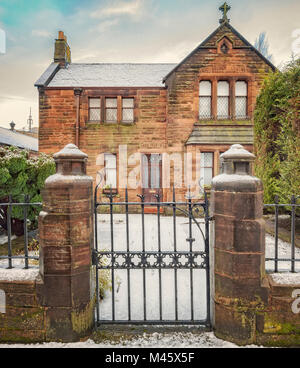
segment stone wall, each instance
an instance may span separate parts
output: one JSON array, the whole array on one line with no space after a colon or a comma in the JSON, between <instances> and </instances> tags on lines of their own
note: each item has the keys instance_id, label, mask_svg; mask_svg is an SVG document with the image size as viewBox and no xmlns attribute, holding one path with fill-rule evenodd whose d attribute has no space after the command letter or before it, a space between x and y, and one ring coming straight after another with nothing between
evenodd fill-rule
<instances>
[{"instance_id":1,"label":"stone wall","mask_svg":"<svg viewBox=\"0 0 300 368\"><path fill-rule=\"evenodd\" d=\"M212 285L213 291L213 324L217 337L242 345L259 344L277 346L300 346L300 314L293 313L292 306L296 299L292 297L293 291L298 289L300 295L299 284L289 285L276 283L271 276L266 274L265 267L265 223L263 219L263 190L261 181L253 176L252 164L255 156L244 150L242 146L236 145L222 155L222 174L213 179L211 195L211 201L213 220L213 245L211 251L213 258Z\"/></svg>"},{"instance_id":2,"label":"stone wall","mask_svg":"<svg viewBox=\"0 0 300 368\"><path fill-rule=\"evenodd\" d=\"M22 342L22 343L46 341L47 321L47 309L41 305L38 293L38 280L24 281L0 281L0 290L4 291L6 295L6 313L0 313L0 342Z\"/></svg>"},{"instance_id":3,"label":"stone wall","mask_svg":"<svg viewBox=\"0 0 300 368\"><path fill-rule=\"evenodd\" d=\"M68 145L65 149L54 155L57 173L46 180L45 187L42 194L43 198L43 208L39 216L39 231L40 261L39 270L7 270L4 274L11 280L21 279L20 271L26 281L2 281L0 272L0 290L4 290L6 302L5 313L0 313L0 341L13 342L39 342L50 341L69 342L76 341L88 335L94 327L94 310L95 292L92 280L91 254L94 243L94 228L92 178L86 175L87 154L82 153L75 145Z\"/></svg>"}]
</instances>

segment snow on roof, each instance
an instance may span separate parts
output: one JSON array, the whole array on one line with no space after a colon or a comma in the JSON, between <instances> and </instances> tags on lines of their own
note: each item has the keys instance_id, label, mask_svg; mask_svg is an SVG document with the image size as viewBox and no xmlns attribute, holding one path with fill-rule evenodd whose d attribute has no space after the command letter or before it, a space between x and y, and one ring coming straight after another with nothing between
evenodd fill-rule
<instances>
[{"instance_id":1,"label":"snow on roof","mask_svg":"<svg viewBox=\"0 0 300 368\"><path fill-rule=\"evenodd\" d=\"M65 68L61 68L55 75L47 87L164 87L163 79L177 64L80 64L72 63ZM43 76L39 79L46 79Z\"/></svg>"},{"instance_id":2,"label":"snow on roof","mask_svg":"<svg viewBox=\"0 0 300 368\"><path fill-rule=\"evenodd\" d=\"M24 134L18 133L14 131L0 127L0 145L3 144L1 145L15 146L20 148L38 152L38 139Z\"/></svg>"}]
</instances>

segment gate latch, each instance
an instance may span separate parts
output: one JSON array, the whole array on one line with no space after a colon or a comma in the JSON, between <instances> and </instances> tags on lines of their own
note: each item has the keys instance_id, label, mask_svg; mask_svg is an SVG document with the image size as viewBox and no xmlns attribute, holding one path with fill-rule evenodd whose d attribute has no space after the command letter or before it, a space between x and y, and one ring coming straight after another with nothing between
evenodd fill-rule
<instances>
[{"instance_id":1,"label":"gate latch","mask_svg":"<svg viewBox=\"0 0 300 368\"><path fill-rule=\"evenodd\" d=\"M98 264L98 253L94 248L92 251L92 265L97 266Z\"/></svg>"}]
</instances>

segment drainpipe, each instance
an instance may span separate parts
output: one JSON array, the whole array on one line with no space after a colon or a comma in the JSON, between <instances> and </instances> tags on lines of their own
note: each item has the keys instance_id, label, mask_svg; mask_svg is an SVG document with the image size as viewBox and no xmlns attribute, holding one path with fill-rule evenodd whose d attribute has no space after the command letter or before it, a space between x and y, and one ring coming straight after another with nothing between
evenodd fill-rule
<instances>
[{"instance_id":1,"label":"drainpipe","mask_svg":"<svg viewBox=\"0 0 300 368\"><path fill-rule=\"evenodd\" d=\"M75 89L74 92L74 94L76 98L76 124L75 141L75 145L79 148L79 133L80 125L80 98L82 91L82 89Z\"/></svg>"}]
</instances>

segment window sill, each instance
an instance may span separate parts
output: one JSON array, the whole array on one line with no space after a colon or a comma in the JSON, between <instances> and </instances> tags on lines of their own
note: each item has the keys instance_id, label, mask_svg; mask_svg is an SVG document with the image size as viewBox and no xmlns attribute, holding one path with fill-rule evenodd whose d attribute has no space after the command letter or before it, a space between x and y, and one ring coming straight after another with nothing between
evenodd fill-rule
<instances>
[{"instance_id":1,"label":"window sill","mask_svg":"<svg viewBox=\"0 0 300 368\"><path fill-rule=\"evenodd\" d=\"M113 189L103 189L102 192L104 195L110 195L110 194L114 195L114 196L118 194L118 190L115 188L116 189L111 188Z\"/></svg>"},{"instance_id":2,"label":"window sill","mask_svg":"<svg viewBox=\"0 0 300 368\"><path fill-rule=\"evenodd\" d=\"M238 120L230 119L225 119L218 120L220 119L203 120L199 120L194 123L197 125L251 125L251 126L253 125L253 121L249 118L247 119L236 119Z\"/></svg>"},{"instance_id":3,"label":"window sill","mask_svg":"<svg viewBox=\"0 0 300 368\"><path fill-rule=\"evenodd\" d=\"M87 121L86 124L91 125L114 126L122 125L123 126L131 126L136 125L136 122L119 122L121 123L115 122L110 122L94 121Z\"/></svg>"}]
</instances>

